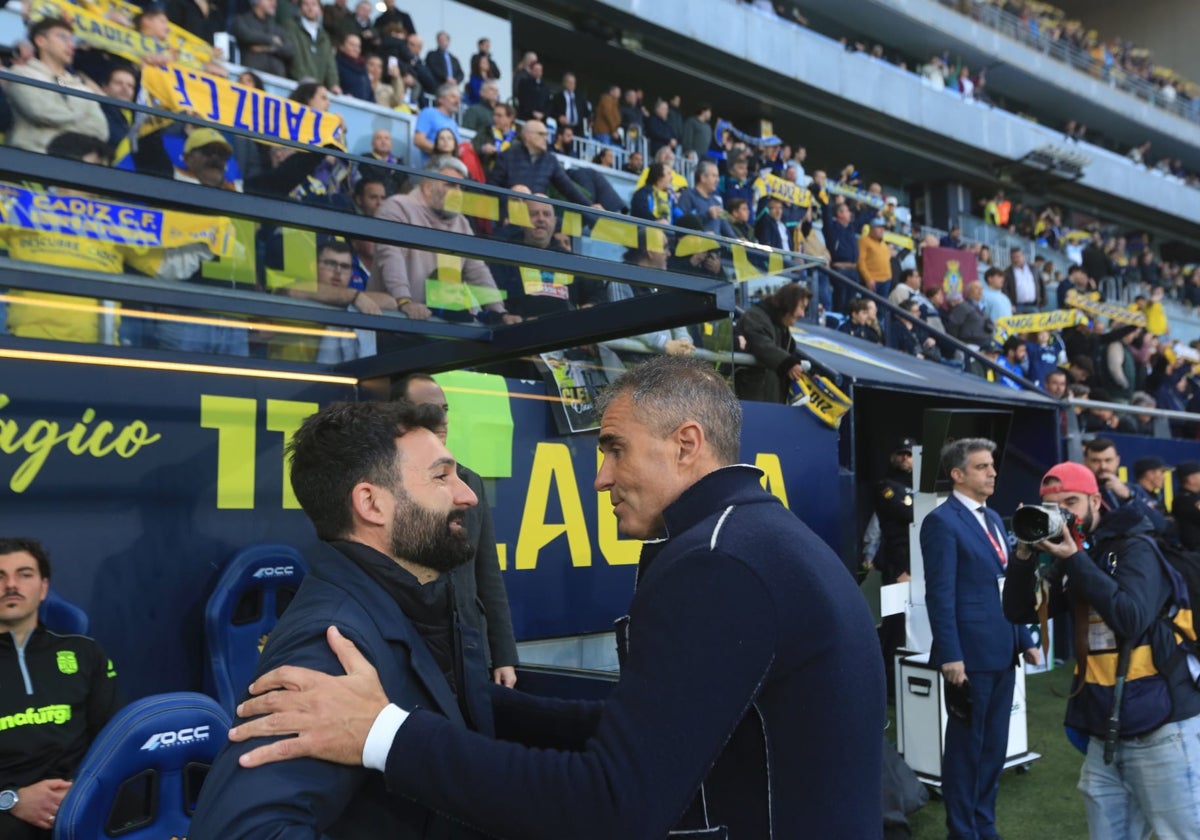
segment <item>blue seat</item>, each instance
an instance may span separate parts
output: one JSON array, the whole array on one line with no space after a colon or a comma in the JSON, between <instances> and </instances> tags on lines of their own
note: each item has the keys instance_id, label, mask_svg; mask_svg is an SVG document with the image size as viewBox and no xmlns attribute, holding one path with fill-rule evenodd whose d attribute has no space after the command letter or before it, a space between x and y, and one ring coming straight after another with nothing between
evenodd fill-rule
<instances>
[{"instance_id":1,"label":"blue seat","mask_svg":"<svg viewBox=\"0 0 1200 840\"><path fill-rule=\"evenodd\" d=\"M207 770L226 741L231 719L210 697L192 691L149 696L124 708L104 727L81 762L72 785L57 814L53 836L57 840L97 840L118 836L126 840L159 840L186 836Z\"/></svg>"},{"instance_id":2,"label":"blue seat","mask_svg":"<svg viewBox=\"0 0 1200 840\"><path fill-rule=\"evenodd\" d=\"M224 569L208 602L205 615L208 658L207 688L230 714L254 675L258 658L269 634L296 592L306 572L304 559L295 548L282 544L260 544L248 547L235 554Z\"/></svg>"},{"instance_id":3,"label":"blue seat","mask_svg":"<svg viewBox=\"0 0 1200 840\"><path fill-rule=\"evenodd\" d=\"M54 589L50 589L45 599L39 608L39 621L49 629L58 633L86 635L89 627L89 619L87 613L81 608L57 594Z\"/></svg>"}]
</instances>

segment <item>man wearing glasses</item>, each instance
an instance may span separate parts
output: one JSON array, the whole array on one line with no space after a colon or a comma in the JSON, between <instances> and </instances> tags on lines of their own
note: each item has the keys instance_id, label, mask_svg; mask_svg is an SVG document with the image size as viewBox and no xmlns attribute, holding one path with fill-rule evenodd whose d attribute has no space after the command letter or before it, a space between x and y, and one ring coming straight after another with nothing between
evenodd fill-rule
<instances>
[{"instance_id":1,"label":"man wearing glasses","mask_svg":"<svg viewBox=\"0 0 1200 840\"><path fill-rule=\"evenodd\" d=\"M44 153L50 140L63 131L72 131L107 141L108 123L99 103L72 95L45 90L21 84L9 84L6 88L13 112L14 123L8 143L17 148ZM30 26L28 36L36 51L36 57L24 65L12 68L13 74L79 91L91 90L83 78L73 73L70 68L74 59L75 41L70 23L59 18L44 18Z\"/></svg>"}]
</instances>

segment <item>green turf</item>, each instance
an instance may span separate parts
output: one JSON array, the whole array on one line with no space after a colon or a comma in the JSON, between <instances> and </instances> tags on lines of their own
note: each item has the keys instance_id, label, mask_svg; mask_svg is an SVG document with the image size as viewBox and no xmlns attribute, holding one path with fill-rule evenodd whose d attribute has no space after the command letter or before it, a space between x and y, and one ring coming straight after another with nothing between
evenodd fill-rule
<instances>
[{"instance_id":1,"label":"green turf","mask_svg":"<svg viewBox=\"0 0 1200 840\"><path fill-rule=\"evenodd\" d=\"M1029 749L1042 755L1025 773L1010 768L1002 775L997 808L997 829L1006 840L1086 840L1088 835L1082 800L1076 788L1083 756L1066 741L1062 726L1070 677L1070 666L1056 668L1053 672L1028 677L1026 682L1028 707L1027 725ZM940 799L931 796L929 804L909 817L914 837L923 840L946 837L945 812Z\"/></svg>"}]
</instances>

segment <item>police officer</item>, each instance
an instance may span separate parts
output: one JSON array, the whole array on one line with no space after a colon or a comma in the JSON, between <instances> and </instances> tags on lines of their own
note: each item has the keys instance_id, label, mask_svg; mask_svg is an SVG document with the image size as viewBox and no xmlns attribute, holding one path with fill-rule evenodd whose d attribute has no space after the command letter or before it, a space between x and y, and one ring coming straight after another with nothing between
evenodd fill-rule
<instances>
[{"instance_id":1,"label":"police officer","mask_svg":"<svg viewBox=\"0 0 1200 840\"><path fill-rule=\"evenodd\" d=\"M880 532L880 544L873 563L881 573L883 585L910 580L910 559L909 532L913 521L912 448L917 442L911 438L902 438L890 456L889 468L884 478L876 484L873 501ZM883 617L880 629L880 640L889 687L889 696L894 698L894 653L906 643L906 616L902 613Z\"/></svg>"},{"instance_id":2,"label":"police officer","mask_svg":"<svg viewBox=\"0 0 1200 840\"><path fill-rule=\"evenodd\" d=\"M1186 461L1178 464L1173 471L1176 490L1171 512L1177 523L1180 542L1189 550L1200 550L1200 461Z\"/></svg>"}]
</instances>

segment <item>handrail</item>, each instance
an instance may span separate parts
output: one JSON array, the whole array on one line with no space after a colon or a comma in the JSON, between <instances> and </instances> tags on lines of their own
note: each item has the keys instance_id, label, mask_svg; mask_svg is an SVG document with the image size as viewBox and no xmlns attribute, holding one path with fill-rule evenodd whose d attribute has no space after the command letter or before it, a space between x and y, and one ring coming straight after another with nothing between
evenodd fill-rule
<instances>
[{"instance_id":1,"label":"handrail","mask_svg":"<svg viewBox=\"0 0 1200 840\"><path fill-rule=\"evenodd\" d=\"M1097 61L1087 52L1072 45L1050 39L1038 31L1035 35L1021 19L985 1L972 0L970 17L991 29L1040 50L1045 54L1078 70L1099 77L1113 87L1122 90L1193 123L1200 123L1200 112L1193 108L1186 108L1180 99L1168 102L1161 95L1160 89L1146 81L1130 75L1118 66L1107 67ZM958 0L938 0L943 5L965 15Z\"/></svg>"}]
</instances>

